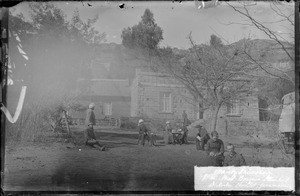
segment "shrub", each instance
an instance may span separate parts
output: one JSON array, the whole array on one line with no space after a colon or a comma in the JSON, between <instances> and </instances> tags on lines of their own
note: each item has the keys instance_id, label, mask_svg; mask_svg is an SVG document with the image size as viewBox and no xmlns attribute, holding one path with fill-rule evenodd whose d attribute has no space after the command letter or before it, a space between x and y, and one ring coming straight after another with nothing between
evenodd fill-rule
<instances>
[{"instance_id":1,"label":"shrub","mask_svg":"<svg viewBox=\"0 0 300 196\"><path fill-rule=\"evenodd\" d=\"M120 126L121 128L126 129L137 129L138 126L137 123L136 123L129 121L124 121L126 122L122 122Z\"/></svg>"},{"instance_id":2,"label":"shrub","mask_svg":"<svg viewBox=\"0 0 300 196\"><path fill-rule=\"evenodd\" d=\"M25 142L42 141L41 138L49 136L49 132L53 133L56 132L64 132L63 123L63 111L67 111L71 109L77 109L84 108L78 104L75 99L75 96L71 94L67 95L60 94L61 96L53 96L49 93L46 95L38 97L40 98L31 99L25 104L17 122L13 124L8 122L6 125L6 143L15 142L19 142L23 143ZM36 138L40 138L37 141Z\"/></svg>"}]
</instances>

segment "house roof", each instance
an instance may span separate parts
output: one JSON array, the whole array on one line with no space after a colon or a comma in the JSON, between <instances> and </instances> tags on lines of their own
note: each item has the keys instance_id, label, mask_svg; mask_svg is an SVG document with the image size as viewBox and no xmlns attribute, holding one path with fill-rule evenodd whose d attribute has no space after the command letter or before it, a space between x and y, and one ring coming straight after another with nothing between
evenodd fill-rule
<instances>
[{"instance_id":1,"label":"house roof","mask_svg":"<svg viewBox=\"0 0 300 196\"><path fill-rule=\"evenodd\" d=\"M128 80L118 79L90 79L91 85L90 84L91 95L97 96L110 97L130 97L130 89L129 82ZM82 79L78 82L84 82L87 80Z\"/></svg>"}]
</instances>

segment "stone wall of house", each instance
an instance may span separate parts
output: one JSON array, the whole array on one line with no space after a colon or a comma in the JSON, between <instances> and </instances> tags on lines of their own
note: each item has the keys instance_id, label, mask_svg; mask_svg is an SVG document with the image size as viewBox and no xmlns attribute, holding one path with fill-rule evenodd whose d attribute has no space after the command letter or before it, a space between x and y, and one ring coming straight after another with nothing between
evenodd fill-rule
<instances>
[{"instance_id":1,"label":"stone wall of house","mask_svg":"<svg viewBox=\"0 0 300 196\"><path fill-rule=\"evenodd\" d=\"M193 100L187 89L178 81L163 74L159 74L148 72L144 72L137 70L135 79L132 85L131 100L131 116L143 116L151 118L176 119L180 119L182 115L183 110L185 110L190 120L194 120L198 119L198 106ZM248 97L242 100L240 104L240 111L239 115L233 115L233 117L246 118L246 119L259 120L258 98L253 96L254 97ZM159 104L159 100L160 92L170 92L172 101L172 108L170 113L164 113L160 112ZM227 106L222 106L219 112L219 117L218 121L221 123L218 126L221 131L225 133L223 126L224 122L224 118L229 117L228 114ZM212 112L208 110L205 110L203 119L207 120L212 118Z\"/></svg>"},{"instance_id":2,"label":"stone wall of house","mask_svg":"<svg viewBox=\"0 0 300 196\"><path fill-rule=\"evenodd\" d=\"M279 126L278 122L272 122L274 121L269 122L265 122L257 121L246 119L240 120L242 119L232 119L228 121L228 135L243 136L252 135L250 136L262 135L269 138L275 137L278 133L278 126Z\"/></svg>"},{"instance_id":3,"label":"stone wall of house","mask_svg":"<svg viewBox=\"0 0 300 196\"><path fill-rule=\"evenodd\" d=\"M258 97L256 96L250 96L241 101L242 114L241 118L251 119L257 121L259 121L259 106Z\"/></svg>"},{"instance_id":4,"label":"stone wall of house","mask_svg":"<svg viewBox=\"0 0 300 196\"><path fill-rule=\"evenodd\" d=\"M132 81L131 88L131 100L130 109L130 113L132 117L135 116L137 116L138 110L137 112L138 106L138 78L136 78Z\"/></svg>"},{"instance_id":5,"label":"stone wall of house","mask_svg":"<svg viewBox=\"0 0 300 196\"><path fill-rule=\"evenodd\" d=\"M177 81L163 75L159 77L153 73L137 72L137 75L132 85L131 90L131 101L131 117L137 116L150 118L173 119L180 119L182 115L184 109L191 120L195 119L195 107L192 103L192 99L186 89ZM160 111L160 104L159 104L161 92L166 92L171 93L171 112L164 112Z\"/></svg>"},{"instance_id":6,"label":"stone wall of house","mask_svg":"<svg viewBox=\"0 0 300 196\"><path fill-rule=\"evenodd\" d=\"M227 107L228 106L224 105L220 108L219 113L219 118L226 117L230 118L230 116L234 117L235 118L240 118L251 119L256 121L260 120L259 119L258 98L254 96L251 96L241 100L240 107L240 114L235 114L237 115L232 114L228 114ZM207 109L204 113L204 119L208 119L212 118L212 111L208 110Z\"/></svg>"},{"instance_id":7,"label":"stone wall of house","mask_svg":"<svg viewBox=\"0 0 300 196\"><path fill-rule=\"evenodd\" d=\"M225 124L224 126L226 120L235 119L239 119L241 120L246 119L254 121L259 121L259 119L258 98L254 96L251 96L241 100L240 107L240 114L232 115L234 114L228 114L227 106L225 105L222 106L219 111L217 128L220 132L224 133L226 132L225 128ZM204 113L204 118L205 120L209 120L211 119L213 115L212 111L208 110L207 109Z\"/></svg>"},{"instance_id":8,"label":"stone wall of house","mask_svg":"<svg viewBox=\"0 0 300 196\"><path fill-rule=\"evenodd\" d=\"M176 119L181 118L183 110L185 110L187 114L190 119L194 119L194 113L195 113L193 105L185 100L179 95L178 91L182 90L181 89L164 86L153 86L141 85L140 90L141 93L139 99L140 97L139 103L140 103L139 107L142 115L145 116L152 118L172 119ZM171 93L171 112L162 112L159 107L160 95L161 92L166 92Z\"/></svg>"},{"instance_id":9,"label":"stone wall of house","mask_svg":"<svg viewBox=\"0 0 300 196\"><path fill-rule=\"evenodd\" d=\"M278 128L279 126L278 121L265 121L265 122L247 118L235 117L222 117L222 116L218 118L218 120L216 130L220 135L237 136L242 136L257 137L257 139L261 138L262 137L270 139L274 139L277 138L278 134ZM204 120L204 127L210 132L211 123L211 119L208 119Z\"/></svg>"}]
</instances>

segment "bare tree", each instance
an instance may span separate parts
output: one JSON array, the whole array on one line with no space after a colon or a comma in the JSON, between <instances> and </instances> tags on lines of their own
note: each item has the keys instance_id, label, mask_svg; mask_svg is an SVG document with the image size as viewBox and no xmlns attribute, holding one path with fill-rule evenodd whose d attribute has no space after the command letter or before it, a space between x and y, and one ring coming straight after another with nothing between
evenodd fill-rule
<instances>
[{"instance_id":1,"label":"bare tree","mask_svg":"<svg viewBox=\"0 0 300 196\"><path fill-rule=\"evenodd\" d=\"M256 74L259 78L258 82L258 96L267 102L267 110L268 116L273 116L274 113L278 113L274 119L278 119L280 111L281 98L286 94L295 90L295 70L294 66L295 60L295 54L294 31L295 27L294 14L295 9L293 1L289 3L277 1L259 2L253 2L249 4L248 2L239 1L237 2L225 2L228 6L241 15L244 21L240 23L232 22L225 24L228 25L238 24L237 25L252 27L264 33L269 39L269 44L267 44L258 48L256 54L252 53L246 53L247 57L251 61L257 66L258 70ZM267 6L269 11L274 17L268 21L259 19L259 10L256 9L261 5ZM278 31L278 26L286 28L281 31Z\"/></svg>"},{"instance_id":2,"label":"bare tree","mask_svg":"<svg viewBox=\"0 0 300 196\"><path fill-rule=\"evenodd\" d=\"M272 21L261 21L255 16L256 14L250 9L254 7L252 6L257 6L257 4L249 4L241 1L237 1L234 6L234 3L224 2L235 11L240 14L246 19L244 23L238 23L241 25L246 25L254 27L266 34L270 39L275 41L292 61L294 61L294 55L292 50L295 44L287 39L287 36L283 36L282 34L283 33L271 28L273 27L269 26L276 23L288 24L287 31L288 37L294 38L294 25L295 27L293 16L294 16L293 7L292 3L288 4L277 1L271 1L267 2L269 6L273 13L277 15L279 19ZM234 22L233 22L229 24L239 24Z\"/></svg>"},{"instance_id":3,"label":"bare tree","mask_svg":"<svg viewBox=\"0 0 300 196\"><path fill-rule=\"evenodd\" d=\"M251 78L245 73L250 73L254 71L255 67L252 62L245 60L247 56L244 51L247 51L245 44L230 46L232 45L223 45L221 39L214 35L212 35L209 44L196 45L192 39L190 34L189 39L191 47L186 53L181 56L175 56L170 48L161 49L157 53L160 63L155 64L159 70L171 75L185 85L185 86L193 96L195 101L199 102L203 110L209 109L212 113L212 122L211 131L215 130L220 109L223 105L232 104L235 100L239 100L251 93L254 88L254 81L252 76Z\"/></svg>"},{"instance_id":4,"label":"bare tree","mask_svg":"<svg viewBox=\"0 0 300 196\"><path fill-rule=\"evenodd\" d=\"M285 80L295 86L295 80L293 76L294 69L285 67L285 68L276 67L269 59L263 58L267 56L266 52L270 54L270 53L276 51L277 54L281 53L285 54L285 58L282 54L280 57L282 59L275 59L281 61L283 60L291 64L295 64L294 42L289 40L294 40L294 29L295 25L293 15L294 17L293 7L294 9L293 3L286 3L277 1L273 1L265 2L263 3L267 4L272 12L276 17L271 21L262 21L258 19L255 9L258 5L258 3L251 4L241 1L233 3L229 2L225 2L228 6L241 15L245 20L245 21L241 23L231 22L226 25L238 24L239 25L253 27L259 30L265 34L272 42L266 47L260 49L260 51L263 51L261 55L258 55L247 53L246 54L251 61L259 67L264 74L263 77L279 78ZM278 29L271 27L276 24L286 27L285 32L278 31Z\"/></svg>"}]
</instances>

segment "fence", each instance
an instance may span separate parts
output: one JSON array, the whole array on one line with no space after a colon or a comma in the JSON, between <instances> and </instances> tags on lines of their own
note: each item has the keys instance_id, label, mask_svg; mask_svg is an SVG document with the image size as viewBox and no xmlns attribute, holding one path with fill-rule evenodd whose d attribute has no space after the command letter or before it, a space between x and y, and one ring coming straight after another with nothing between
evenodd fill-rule
<instances>
[{"instance_id":1,"label":"fence","mask_svg":"<svg viewBox=\"0 0 300 196\"><path fill-rule=\"evenodd\" d=\"M95 126L105 126L120 127L120 119L118 118L107 118L107 117L103 119L96 119ZM84 125L85 123L85 119L81 118L71 118L70 120L72 125Z\"/></svg>"}]
</instances>

